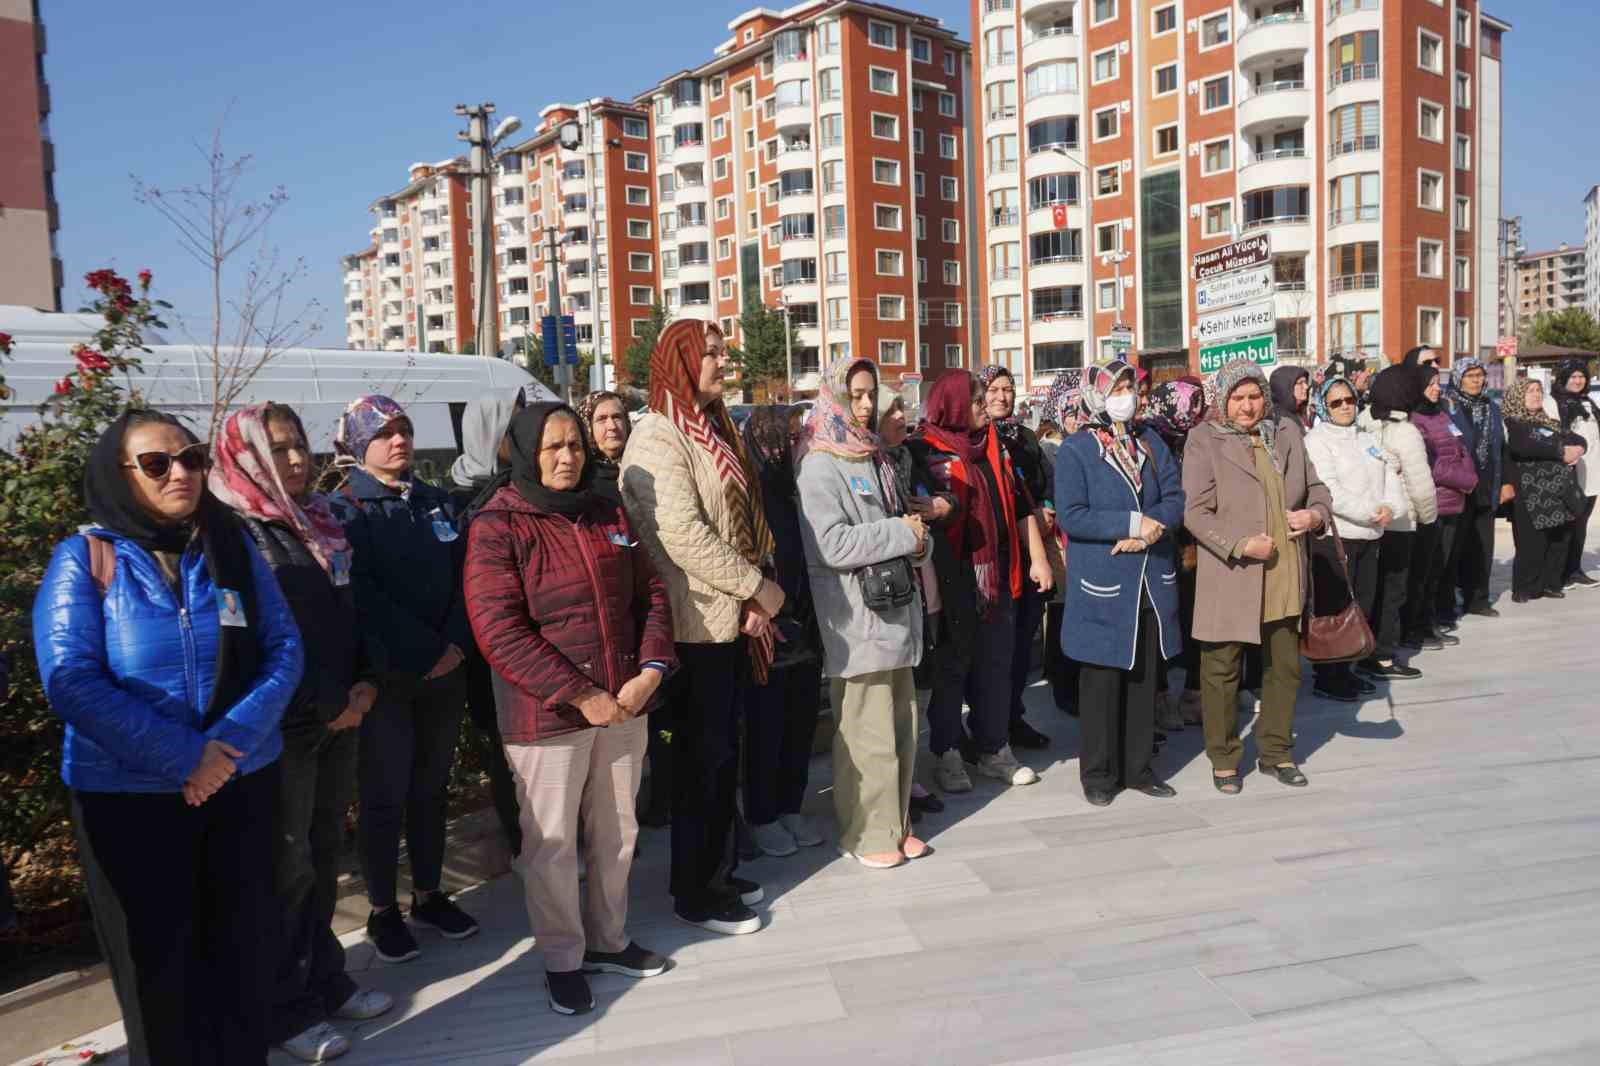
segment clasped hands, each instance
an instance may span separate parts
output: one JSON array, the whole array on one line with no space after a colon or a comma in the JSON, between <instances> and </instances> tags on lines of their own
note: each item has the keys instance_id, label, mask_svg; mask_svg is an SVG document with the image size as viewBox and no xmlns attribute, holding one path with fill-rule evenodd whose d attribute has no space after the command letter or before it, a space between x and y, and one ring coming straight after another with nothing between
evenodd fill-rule
<instances>
[{"instance_id":1,"label":"clasped hands","mask_svg":"<svg viewBox=\"0 0 1600 1066\"><path fill-rule=\"evenodd\" d=\"M571 701L590 725L601 727L622 723L642 713L659 686L663 677L662 671L646 667L624 685L614 697L607 690L592 686Z\"/></svg>"},{"instance_id":2,"label":"clasped hands","mask_svg":"<svg viewBox=\"0 0 1600 1066\"><path fill-rule=\"evenodd\" d=\"M1259 533L1245 540L1240 547L1239 552L1242 557L1262 562L1271 561L1276 551L1276 547L1272 537L1267 533ZM1309 509L1285 511L1285 519L1291 536L1297 536L1320 526L1321 520L1317 513Z\"/></svg>"},{"instance_id":3,"label":"clasped hands","mask_svg":"<svg viewBox=\"0 0 1600 1066\"><path fill-rule=\"evenodd\" d=\"M1147 515L1140 515L1140 535L1116 541L1111 550L1111 554L1133 553L1144 552L1166 534L1166 527L1160 522Z\"/></svg>"}]
</instances>

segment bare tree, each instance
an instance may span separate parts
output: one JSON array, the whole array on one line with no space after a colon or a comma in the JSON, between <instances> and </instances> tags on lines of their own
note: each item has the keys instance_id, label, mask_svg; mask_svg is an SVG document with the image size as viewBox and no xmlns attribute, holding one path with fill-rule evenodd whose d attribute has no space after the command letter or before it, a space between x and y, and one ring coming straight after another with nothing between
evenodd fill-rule
<instances>
[{"instance_id":1,"label":"bare tree","mask_svg":"<svg viewBox=\"0 0 1600 1066\"><path fill-rule=\"evenodd\" d=\"M303 258L286 263L267 239L268 224L289 198L282 185L256 200L240 188L254 161L250 154L229 158L222 148L226 111L214 126L209 146L194 145L205 161L206 175L202 184L169 189L153 186L132 175L136 201L157 211L175 229L179 245L208 272L212 289L208 335L191 338L209 362L212 371L209 427L214 440L229 410L256 376L284 350L306 345L322 328L314 319L321 306L315 298L295 307L290 290L307 272ZM248 255L242 283L230 293L231 273L240 254Z\"/></svg>"}]
</instances>

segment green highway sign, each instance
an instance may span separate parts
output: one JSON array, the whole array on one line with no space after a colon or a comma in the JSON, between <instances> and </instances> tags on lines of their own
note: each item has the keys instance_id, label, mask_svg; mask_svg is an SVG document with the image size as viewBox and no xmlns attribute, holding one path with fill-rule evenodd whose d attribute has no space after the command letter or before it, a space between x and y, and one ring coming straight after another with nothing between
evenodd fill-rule
<instances>
[{"instance_id":1,"label":"green highway sign","mask_svg":"<svg viewBox=\"0 0 1600 1066\"><path fill-rule=\"evenodd\" d=\"M1266 366L1276 362L1275 335L1267 335L1233 340L1220 344L1200 348L1199 367L1201 373L1214 373L1227 363L1240 358L1248 358L1258 365Z\"/></svg>"}]
</instances>

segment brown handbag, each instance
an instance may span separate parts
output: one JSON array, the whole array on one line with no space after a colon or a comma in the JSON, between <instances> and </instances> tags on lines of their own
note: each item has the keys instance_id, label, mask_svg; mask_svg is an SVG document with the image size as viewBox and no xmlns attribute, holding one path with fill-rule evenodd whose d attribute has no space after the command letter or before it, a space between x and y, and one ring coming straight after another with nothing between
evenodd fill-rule
<instances>
[{"instance_id":1,"label":"brown handbag","mask_svg":"<svg viewBox=\"0 0 1600 1066\"><path fill-rule=\"evenodd\" d=\"M1336 530L1331 530L1338 563L1342 571L1350 598L1346 608L1336 615L1318 617L1315 613L1314 582L1310 582L1300 641L1300 653L1313 663L1353 662L1369 657L1376 649L1375 638L1355 596L1345 551Z\"/></svg>"}]
</instances>

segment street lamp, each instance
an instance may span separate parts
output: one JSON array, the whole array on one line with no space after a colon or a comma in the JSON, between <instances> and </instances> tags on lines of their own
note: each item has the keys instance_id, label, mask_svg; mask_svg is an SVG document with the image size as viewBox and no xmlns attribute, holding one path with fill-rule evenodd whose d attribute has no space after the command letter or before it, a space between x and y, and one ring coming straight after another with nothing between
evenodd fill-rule
<instances>
[{"instance_id":1,"label":"street lamp","mask_svg":"<svg viewBox=\"0 0 1600 1066\"><path fill-rule=\"evenodd\" d=\"M472 209L474 213L473 282L475 329L474 340L476 354L486 356L494 349L492 324L488 316L489 268L492 240L489 204L490 159L493 148L520 128L520 118L509 115L495 126L492 136L487 131L487 119L496 109L491 101L474 106L457 104L453 112L468 119L468 129L458 133L458 138L470 143L469 170Z\"/></svg>"},{"instance_id":2,"label":"street lamp","mask_svg":"<svg viewBox=\"0 0 1600 1066\"><path fill-rule=\"evenodd\" d=\"M1122 321L1123 295L1120 268L1122 263L1132 255L1121 248L1122 240L1122 228L1118 222L1117 235L1118 251L1100 254L1101 265L1113 265L1114 269L1116 301L1115 305L1116 319L1113 325L1113 331L1127 331L1129 327ZM1048 151L1064 158L1086 171L1090 169L1088 164L1074 156L1059 145L1052 145Z\"/></svg>"}]
</instances>

